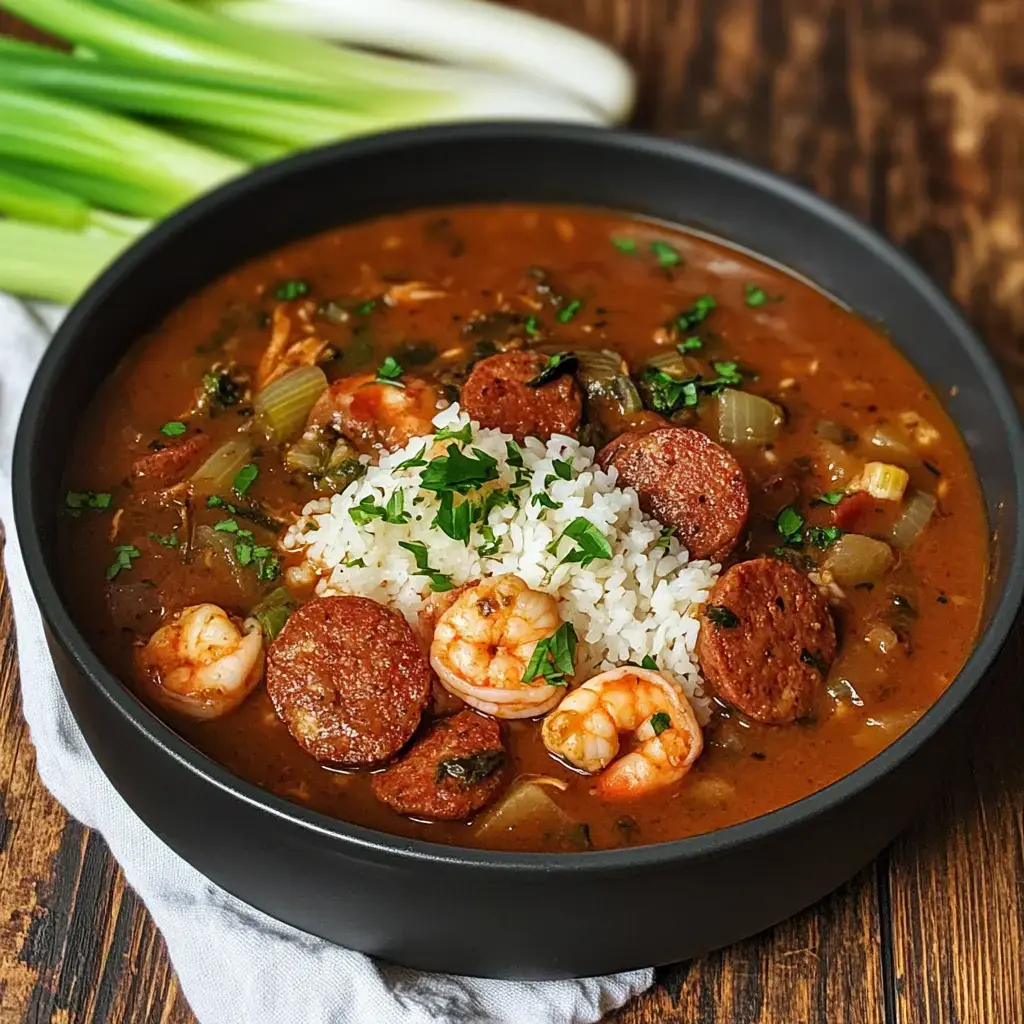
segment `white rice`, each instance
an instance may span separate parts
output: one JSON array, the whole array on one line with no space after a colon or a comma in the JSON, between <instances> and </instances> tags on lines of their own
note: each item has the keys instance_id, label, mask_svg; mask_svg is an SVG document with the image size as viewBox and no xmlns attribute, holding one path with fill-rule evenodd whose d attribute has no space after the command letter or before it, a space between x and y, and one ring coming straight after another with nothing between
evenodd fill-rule
<instances>
[{"instance_id":1,"label":"white rice","mask_svg":"<svg viewBox=\"0 0 1024 1024\"><path fill-rule=\"evenodd\" d=\"M430 594L428 578L418 574L415 559L399 542L423 542L429 551L429 568L446 575L457 585L485 576L514 573L532 587L555 596L563 619L572 623L579 638L576 679L582 680L601 670L650 657L681 684L703 720L709 710L693 651L699 629L696 614L721 569L705 559L690 561L687 552L673 536L664 544L662 524L640 510L635 490L616 487L616 470L603 471L594 461L595 450L558 434L545 443L531 437L520 447L529 484L516 490L520 504L492 509L488 521L500 546L496 555L482 558L477 549L485 541L475 524L468 545L430 526L440 505L437 494L419 488L422 467L397 469L426 447L427 459L443 453L430 434L385 457L339 494L311 502L283 540L284 548L304 551L305 562L319 575L319 595L361 594L401 611L413 625ZM584 517L600 530L612 547L612 559L598 559L586 566L557 563L574 545L567 537L553 555L545 549L576 517ZM497 459L500 482L488 487L508 487L516 479L517 467L509 464L506 444L512 436L473 423L471 444L442 440L444 449L455 442L468 453L475 447ZM382 507L401 489L410 522L392 525L378 518L358 526L348 513L365 498ZM470 422L455 404L434 417L435 427L457 429ZM557 478L551 461L572 459L573 479ZM545 493L562 508L550 510L530 500L536 494Z\"/></svg>"}]
</instances>

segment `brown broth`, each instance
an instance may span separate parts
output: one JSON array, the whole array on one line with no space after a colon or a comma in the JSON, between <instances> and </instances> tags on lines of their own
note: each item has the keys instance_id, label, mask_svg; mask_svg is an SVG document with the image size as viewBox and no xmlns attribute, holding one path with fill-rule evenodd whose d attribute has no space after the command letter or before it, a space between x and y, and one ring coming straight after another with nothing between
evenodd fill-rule
<instances>
[{"instance_id":1,"label":"brown broth","mask_svg":"<svg viewBox=\"0 0 1024 1024\"><path fill-rule=\"evenodd\" d=\"M505 205L423 211L335 230L248 263L189 300L125 357L85 417L68 462L67 488L112 493L114 507L124 507L116 543L135 543L142 554L109 585L104 574L112 559L111 514L87 512L61 521L66 597L82 629L111 669L132 686L132 648L166 613L206 600L243 614L270 585L238 587L148 537L172 530L175 512L132 489L129 469L167 421L182 419L211 360L226 359L253 369L267 345L276 284L302 278L315 301L368 295L374 278L424 281L445 291L442 297L372 312L338 325L311 314L309 325L345 354L337 373L372 371L386 355L425 339L441 352L460 346L472 357L466 324L515 301L527 267L544 267L565 293L584 301L579 315L562 325L545 309L543 317L560 347L617 348L637 371L659 347L653 338L665 322L704 293L714 293L719 305L702 329L710 358L735 359L758 374L745 389L776 399L784 393L788 420L768 460L762 451L735 452L747 471L752 503L750 538L733 560L771 549L774 517L798 487L801 508L830 487L816 466L802 476L792 465L815 450L815 428L820 420L835 420L860 434L911 409L937 428L941 437L926 454L940 495L939 512L887 580L870 590L851 590L836 615L841 651L878 621L891 621L895 594L907 598L914 610L909 643L862 674L862 707L825 698L815 721L779 728L748 723L722 709L706 732L706 751L683 783L635 804L608 807L591 795L592 781L553 760L543 748L536 723L512 722L505 727L515 772L547 774L569 783L554 799L568 814L587 826L595 848L673 839L721 828L800 799L849 773L888 744L936 700L967 658L977 634L986 576L987 529L978 487L964 444L937 397L883 336L813 287L761 261L704 237L603 212ZM324 769L294 743L261 686L235 713L200 723L159 711L188 741L244 779L333 816L400 835L474 846L473 823L425 823L402 818L374 799L364 773ZM286 471L276 450L263 449L254 495L274 508L297 510L314 492ZM491 843L532 850L566 846L526 826ZM232 409L199 424L216 445L234 433L243 419ZM670 242L682 257L681 266L661 269L648 248L653 238ZM747 284L763 288L772 300L752 309L744 299ZM611 242L621 236L637 240L636 253L623 253ZM200 508L195 522L215 523L221 514ZM826 523L829 509L816 508L810 521ZM406 368L428 377L440 364Z\"/></svg>"}]
</instances>

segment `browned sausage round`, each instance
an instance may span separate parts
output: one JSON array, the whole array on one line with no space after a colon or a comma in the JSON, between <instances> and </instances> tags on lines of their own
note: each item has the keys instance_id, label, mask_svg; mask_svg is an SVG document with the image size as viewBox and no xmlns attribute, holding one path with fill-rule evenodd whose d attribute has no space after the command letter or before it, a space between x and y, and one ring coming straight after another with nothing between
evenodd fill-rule
<instances>
[{"instance_id":1,"label":"browned sausage round","mask_svg":"<svg viewBox=\"0 0 1024 1024\"><path fill-rule=\"evenodd\" d=\"M401 814L435 820L457 820L466 818L489 802L502 787L505 755L498 723L467 710L439 721L394 764L371 777L371 789L377 798Z\"/></svg>"},{"instance_id":2,"label":"browned sausage round","mask_svg":"<svg viewBox=\"0 0 1024 1024\"><path fill-rule=\"evenodd\" d=\"M460 400L463 409L483 426L511 434L521 443L528 435L546 440L554 434L576 436L582 415L582 399L578 385L571 374L565 374L540 387L529 387L528 382L538 376L546 365L546 357L537 352L520 350L500 354L483 359L474 366L462 388Z\"/></svg>"},{"instance_id":3,"label":"browned sausage round","mask_svg":"<svg viewBox=\"0 0 1024 1024\"><path fill-rule=\"evenodd\" d=\"M803 574L781 559L759 558L735 564L721 576L713 588L703 614L696 648L707 684L718 697L758 722L781 725L812 714L836 649L835 627L827 603L818 588Z\"/></svg>"},{"instance_id":4,"label":"browned sausage round","mask_svg":"<svg viewBox=\"0 0 1024 1024\"><path fill-rule=\"evenodd\" d=\"M683 427L665 427L641 434L628 434L605 448L599 457L618 470L620 485L634 488L638 492L641 508L668 526L673 527L692 558L722 559L732 550L744 528L749 510L748 492L742 469L729 453L701 432Z\"/></svg>"},{"instance_id":5,"label":"browned sausage round","mask_svg":"<svg viewBox=\"0 0 1024 1024\"><path fill-rule=\"evenodd\" d=\"M269 649L267 659L267 689L277 713L298 743L317 760L349 766L371 765L389 759L407 742L417 727L430 694L431 672L421 645L404 617L367 598L345 596L314 599L293 613Z\"/></svg>"}]
</instances>

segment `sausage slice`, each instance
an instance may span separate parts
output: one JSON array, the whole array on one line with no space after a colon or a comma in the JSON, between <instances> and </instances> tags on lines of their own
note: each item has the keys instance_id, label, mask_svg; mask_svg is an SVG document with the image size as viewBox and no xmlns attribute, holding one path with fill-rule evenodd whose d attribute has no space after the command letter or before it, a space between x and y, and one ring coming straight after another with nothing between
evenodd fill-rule
<instances>
[{"instance_id":1,"label":"sausage slice","mask_svg":"<svg viewBox=\"0 0 1024 1024\"><path fill-rule=\"evenodd\" d=\"M500 728L497 722L466 710L438 722L394 764L371 777L371 789L377 798L401 814L435 820L457 820L466 818L487 804L502 789L505 757Z\"/></svg>"},{"instance_id":2,"label":"sausage slice","mask_svg":"<svg viewBox=\"0 0 1024 1024\"><path fill-rule=\"evenodd\" d=\"M162 488L177 482L183 477L186 470L209 447L210 439L206 434L198 434L167 445L160 449L141 456L134 461L131 468L131 476L136 485L145 488Z\"/></svg>"},{"instance_id":3,"label":"sausage slice","mask_svg":"<svg viewBox=\"0 0 1024 1024\"><path fill-rule=\"evenodd\" d=\"M721 560L733 549L745 526L749 509L747 485L741 467L728 452L701 432L683 427L665 427L641 434L626 434L604 449L598 458L618 470L620 485L634 488L639 496L641 508L666 525L673 527L692 558Z\"/></svg>"},{"instance_id":4,"label":"sausage slice","mask_svg":"<svg viewBox=\"0 0 1024 1024\"><path fill-rule=\"evenodd\" d=\"M393 757L415 732L430 694L431 675L427 659L411 627L401 615L366 597L341 596L314 599L293 613L270 647L267 658L267 689L276 711L299 745L319 761L354 767L375 764Z\"/></svg>"},{"instance_id":5,"label":"sausage slice","mask_svg":"<svg viewBox=\"0 0 1024 1024\"><path fill-rule=\"evenodd\" d=\"M518 350L487 357L475 365L463 385L460 398L463 409L483 426L509 433L521 444L528 435L547 441L554 433L576 437L582 415L582 399L579 387L571 374L565 374L540 387L530 387L528 383L539 375L547 364L547 358L538 352Z\"/></svg>"},{"instance_id":6,"label":"sausage slice","mask_svg":"<svg viewBox=\"0 0 1024 1024\"><path fill-rule=\"evenodd\" d=\"M836 633L826 599L805 575L780 559L760 558L735 564L719 578L702 613L697 652L706 682L717 697L757 721L778 726L812 714L836 650Z\"/></svg>"}]
</instances>

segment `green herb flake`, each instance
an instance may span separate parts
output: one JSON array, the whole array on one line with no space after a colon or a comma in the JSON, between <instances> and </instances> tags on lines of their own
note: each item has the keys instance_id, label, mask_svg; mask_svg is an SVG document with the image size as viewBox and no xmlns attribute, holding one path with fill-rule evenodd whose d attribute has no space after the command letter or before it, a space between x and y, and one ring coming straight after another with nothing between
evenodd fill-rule
<instances>
[{"instance_id":1,"label":"green herb flake","mask_svg":"<svg viewBox=\"0 0 1024 1024\"><path fill-rule=\"evenodd\" d=\"M79 492L67 491L64 502L67 513L73 517L78 517L83 510L98 511L104 511L110 507L112 500L112 495L106 492L100 493L89 491Z\"/></svg>"},{"instance_id":2,"label":"green herb flake","mask_svg":"<svg viewBox=\"0 0 1024 1024\"><path fill-rule=\"evenodd\" d=\"M650 717L650 724L655 736L659 736L671 727L671 720L669 714L665 712L657 712Z\"/></svg>"},{"instance_id":3,"label":"green herb flake","mask_svg":"<svg viewBox=\"0 0 1024 1024\"><path fill-rule=\"evenodd\" d=\"M556 459L552 460L552 466L555 472L555 476L560 479L567 481L572 479L573 470L572 457L562 460Z\"/></svg>"},{"instance_id":4,"label":"green herb flake","mask_svg":"<svg viewBox=\"0 0 1024 1024\"><path fill-rule=\"evenodd\" d=\"M572 321L583 307L582 300L575 299L559 310L557 314L557 320L562 324L566 324Z\"/></svg>"},{"instance_id":5,"label":"green herb flake","mask_svg":"<svg viewBox=\"0 0 1024 1024\"><path fill-rule=\"evenodd\" d=\"M306 281L299 279L294 279L285 281L279 284L275 291L276 298L282 301L293 301L303 297L309 293L310 287Z\"/></svg>"},{"instance_id":6,"label":"green herb flake","mask_svg":"<svg viewBox=\"0 0 1024 1024\"><path fill-rule=\"evenodd\" d=\"M521 467L524 465L522 451L519 445L514 441L506 441L506 460L511 467Z\"/></svg>"},{"instance_id":7,"label":"green herb flake","mask_svg":"<svg viewBox=\"0 0 1024 1024\"><path fill-rule=\"evenodd\" d=\"M390 524L397 525L403 524L409 521L411 517L409 513L404 510L404 493L400 490L396 490L389 500L385 509L384 521Z\"/></svg>"},{"instance_id":8,"label":"green herb flake","mask_svg":"<svg viewBox=\"0 0 1024 1024\"><path fill-rule=\"evenodd\" d=\"M737 627L740 621L737 615L730 609L723 605L707 605L705 612L705 617L711 624L717 628L724 629L732 629Z\"/></svg>"},{"instance_id":9,"label":"green herb flake","mask_svg":"<svg viewBox=\"0 0 1024 1024\"><path fill-rule=\"evenodd\" d=\"M364 316L368 316L374 311L377 306L377 299L369 299L356 306L354 311L357 315Z\"/></svg>"},{"instance_id":10,"label":"green herb flake","mask_svg":"<svg viewBox=\"0 0 1024 1024\"><path fill-rule=\"evenodd\" d=\"M237 495L242 496L248 491L259 475L259 468L253 463L248 463L239 470L235 476L232 483L232 489Z\"/></svg>"},{"instance_id":11,"label":"green herb flake","mask_svg":"<svg viewBox=\"0 0 1024 1024\"><path fill-rule=\"evenodd\" d=\"M568 538L574 541L577 546L561 559L560 564L580 564L584 569L596 559L610 559L613 554L611 544L596 526L584 517L576 517L565 529L546 549L548 553L555 555L563 538Z\"/></svg>"},{"instance_id":12,"label":"green herb flake","mask_svg":"<svg viewBox=\"0 0 1024 1024\"><path fill-rule=\"evenodd\" d=\"M653 546L653 550L668 550L670 540L676 531L676 527L663 527L660 537Z\"/></svg>"},{"instance_id":13,"label":"green herb flake","mask_svg":"<svg viewBox=\"0 0 1024 1024\"><path fill-rule=\"evenodd\" d=\"M108 581L112 580L123 570L128 570L132 568L133 559L137 558L142 554L136 546L130 545L119 545L114 548L115 560L107 569L105 574Z\"/></svg>"},{"instance_id":14,"label":"green herb flake","mask_svg":"<svg viewBox=\"0 0 1024 1024\"><path fill-rule=\"evenodd\" d=\"M678 314L675 319L676 326L682 331L690 331L703 322L717 306L717 302L713 295L707 294L697 298L692 307Z\"/></svg>"},{"instance_id":15,"label":"green herb flake","mask_svg":"<svg viewBox=\"0 0 1024 1024\"><path fill-rule=\"evenodd\" d=\"M831 491L820 495L811 502L815 505L822 505L835 506L839 504L846 495L846 491Z\"/></svg>"},{"instance_id":16,"label":"green herb flake","mask_svg":"<svg viewBox=\"0 0 1024 1024\"><path fill-rule=\"evenodd\" d=\"M498 478L497 460L480 449L472 449L473 456L467 455L454 444L447 447L447 454L431 460L421 475L420 486L425 490L441 493L448 491L455 491L464 494L473 489Z\"/></svg>"},{"instance_id":17,"label":"green herb flake","mask_svg":"<svg viewBox=\"0 0 1024 1024\"><path fill-rule=\"evenodd\" d=\"M612 244L622 253L631 255L636 253L638 248L636 240L630 237L624 236L613 236L611 239Z\"/></svg>"},{"instance_id":18,"label":"green herb flake","mask_svg":"<svg viewBox=\"0 0 1024 1024\"><path fill-rule=\"evenodd\" d=\"M460 784L465 788L477 784L492 775L504 765L506 756L503 749L495 749L472 754L465 757L446 759L438 762L435 774L435 783L439 784L449 778Z\"/></svg>"},{"instance_id":19,"label":"green herb flake","mask_svg":"<svg viewBox=\"0 0 1024 1024\"><path fill-rule=\"evenodd\" d=\"M410 469L423 467L427 465L427 461L424 457L426 450L425 443L417 454L397 465L396 469Z\"/></svg>"},{"instance_id":20,"label":"green herb flake","mask_svg":"<svg viewBox=\"0 0 1024 1024\"><path fill-rule=\"evenodd\" d=\"M821 656L819 652L813 652L803 647L800 657L801 662L809 665L819 672L822 676L826 675L828 671L828 664Z\"/></svg>"},{"instance_id":21,"label":"green herb flake","mask_svg":"<svg viewBox=\"0 0 1024 1024\"><path fill-rule=\"evenodd\" d=\"M641 667L647 670L656 672L659 671L657 663L653 657L649 655L645 655L641 661Z\"/></svg>"},{"instance_id":22,"label":"green herb flake","mask_svg":"<svg viewBox=\"0 0 1024 1024\"><path fill-rule=\"evenodd\" d=\"M642 373L642 383L647 394L650 405L653 410L664 415L669 415L681 408L696 407L699 401L698 378L679 379L664 371L655 367L649 367Z\"/></svg>"},{"instance_id":23,"label":"green herb flake","mask_svg":"<svg viewBox=\"0 0 1024 1024\"><path fill-rule=\"evenodd\" d=\"M174 549L179 548L180 544L180 540L176 534L172 533L164 535L154 532L149 532L148 537L164 547Z\"/></svg>"},{"instance_id":24,"label":"green herb flake","mask_svg":"<svg viewBox=\"0 0 1024 1024\"><path fill-rule=\"evenodd\" d=\"M471 424L467 423L457 430L450 428L442 428L435 436L435 441L454 440L467 444L472 442L472 437Z\"/></svg>"},{"instance_id":25,"label":"green herb flake","mask_svg":"<svg viewBox=\"0 0 1024 1024\"><path fill-rule=\"evenodd\" d=\"M548 509L558 510L563 507L562 503L556 502L544 492L537 492L531 497L531 505L538 505Z\"/></svg>"},{"instance_id":26,"label":"green herb flake","mask_svg":"<svg viewBox=\"0 0 1024 1024\"><path fill-rule=\"evenodd\" d=\"M574 354L567 352L559 352L551 355L546 364L539 374L527 382L527 387L538 388L550 383L562 375L574 372L578 366L578 359Z\"/></svg>"},{"instance_id":27,"label":"green herb flake","mask_svg":"<svg viewBox=\"0 0 1024 1024\"><path fill-rule=\"evenodd\" d=\"M348 568L365 568L367 563L361 558L352 559L350 558L342 562L342 565Z\"/></svg>"},{"instance_id":28,"label":"green herb flake","mask_svg":"<svg viewBox=\"0 0 1024 1024\"><path fill-rule=\"evenodd\" d=\"M566 622L561 625L552 636L541 640L536 646L522 678L522 683L527 683L541 675L547 685L566 685L566 676L574 673L575 668L574 661L578 638L571 623Z\"/></svg>"},{"instance_id":29,"label":"green herb flake","mask_svg":"<svg viewBox=\"0 0 1024 1024\"><path fill-rule=\"evenodd\" d=\"M186 432L187 428L186 423L179 421L169 421L160 428L160 432L166 436L171 437L176 437L180 436Z\"/></svg>"},{"instance_id":30,"label":"green herb flake","mask_svg":"<svg viewBox=\"0 0 1024 1024\"><path fill-rule=\"evenodd\" d=\"M470 536L473 513L473 504L467 500L455 505L455 496L451 490L441 493L440 506L431 524L453 539L460 541L468 545Z\"/></svg>"},{"instance_id":31,"label":"green herb flake","mask_svg":"<svg viewBox=\"0 0 1024 1024\"><path fill-rule=\"evenodd\" d=\"M401 382L399 378L404 374L404 370L394 357L387 356L378 368L376 372L374 383L404 388L405 384Z\"/></svg>"},{"instance_id":32,"label":"green herb flake","mask_svg":"<svg viewBox=\"0 0 1024 1024\"><path fill-rule=\"evenodd\" d=\"M532 338L538 337L541 333L538 318L533 315L529 315L524 322L524 328L528 336Z\"/></svg>"},{"instance_id":33,"label":"green herb flake","mask_svg":"<svg viewBox=\"0 0 1024 1024\"><path fill-rule=\"evenodd\" d=\"M688 336L676 345L677 350L682 354L703 349L703 342L701 338L697 336Z\"/></svg>"},{"instance_id":34,"label":"green herb flake","mask_svg":"<svg viewBox=\"0 0 1024 1024\"><path fill-rule=\"evenodd\" d=\"M438 572L429 566L428 551L425 543L416 541L410 542L399 541L399 546L413 554L417 569L416 575L424 575L428 577L431 591L436 592L447 592L455 587L449 576Z\"/></svg>"},{"instance_id":35,"label":"green herb flake","mask_svg":"<svg viewBox=\"0 0 1024 1024\"><path fill-rule=\"evenodd\" d=\"M826 550L834 545L843 535L845 531L838 527L834 526L828 527L809 527L806 532L806 538L808 543L822 550Z\"/></svg>"},{"instance_id":36,"label":"green herb flake","mask_svg":"<svg viewBox=\"0 0 1024 1024\"><path fill-rule=\"evenodd\" d=\"M372 496L367 495L354 507L349 509L349 516L357 526L364 526L373 519L385 519L388 513L384 507L376 504Z\"/></svg>"},{"instance_id":37,"label":"green herb flake","mask_svg":"<svg viewBox=\"0 0 1024 1024\"><path fill-rule=\"evenodd\" d=\"M493 528L489 525L484 524L480 529L480 533L484 541L477 549L478 554L482 557L492 557L497 554L501 546L501 541L496 538Z\"/></svg>"},{"instance_id":38,"label":"green herb flake","mask_svg":"<svg viewBox=\"0 0 1024 1024\"><path fill-rule=\"evenodd\" d=\"M235 519L230 518L228 519L222 520L215 524L213 528L215 531L233 533L239 533L239 524Z\"/></svg>"},{"instance_id":39,"label":"green herb flake","mask_svg":"<svg viewBox=\"0 0 1024 1024\"><path fill-rule=\"evenodd\" d=\"M650 247L660 267L667 269L680 265L683 261L681 256L675 248L664 241L656 240L651 242Z\"/></svg>"},{"instance_id":40,"label":"green herb flake","mask_svg":"<svg viewBox=\"0 0 1024 1024\"><path fill-rule=\"evenodd\" d=\"M753 284L745 284L745 297L746 305L751 308L758 308L770 302L776 302L781 301L781 296L771 296L762 288Z\"/></svg>"},{"instance_id":41,"label":"green herb flake","mask_svg":"<svg viewBox=\"0 0 1024 1024\"><path fill-rule=\"evenodd\" d=\"M782 538L785 546L796 547L803 543L803 531L805 520L793 505L788 505L781 510L775 520L775 528Z\"/></svg>"}]
</instances>

